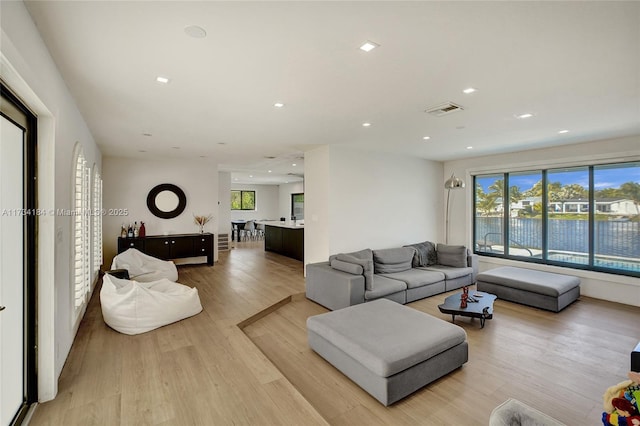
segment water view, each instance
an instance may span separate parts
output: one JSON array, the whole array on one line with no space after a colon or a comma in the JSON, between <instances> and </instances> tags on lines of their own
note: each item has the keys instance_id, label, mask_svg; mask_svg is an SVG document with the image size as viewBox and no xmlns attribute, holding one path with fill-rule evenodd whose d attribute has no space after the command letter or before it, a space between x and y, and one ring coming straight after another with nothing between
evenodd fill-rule
<instances>
[{"instance_id":1,"label":"water view","mask_svg":"<svg viewBox=\"0 0 640 426\"><path fill-rule=\"evenodd\" d=\"M617 272L630 272L632 276L640 273L640 162L609 165L475 176L475 251L520 258L526 257L590 267L594 269L611 269ZM546 234L547 254L543 254L543 238ZM543 174L546 174L546 185L543 185ZM505 215L508 219L505 230ZM543 199L547 201L543 209ZM590 253L593 259L590 264Z\"/></svg>"}]
</instances>

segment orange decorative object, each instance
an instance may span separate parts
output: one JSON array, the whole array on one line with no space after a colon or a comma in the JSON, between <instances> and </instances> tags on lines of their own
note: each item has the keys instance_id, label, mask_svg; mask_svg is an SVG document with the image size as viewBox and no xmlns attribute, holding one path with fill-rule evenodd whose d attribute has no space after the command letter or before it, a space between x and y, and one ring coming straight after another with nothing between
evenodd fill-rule
<instances>
[{"instance_id":1,"label":"orange decorative object","mask_svg":"<svg viewBox=\"0 0 640 426\"><path fill-rule=\"evenodd\" d=\"M461 295L460 308L466 308L467 306L467 302L469 297L468 288L466 285L464 288L463 286L463 292Z\"/></svg>"}]
</instances>

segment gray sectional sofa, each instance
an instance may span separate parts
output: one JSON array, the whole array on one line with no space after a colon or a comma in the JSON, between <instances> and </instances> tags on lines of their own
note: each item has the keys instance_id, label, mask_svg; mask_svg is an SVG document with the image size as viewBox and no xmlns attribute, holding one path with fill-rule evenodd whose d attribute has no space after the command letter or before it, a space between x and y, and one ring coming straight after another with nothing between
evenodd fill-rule
<instances>
[{"instance_id":1,"label":"gray sectional sofa","mask_svg":"<svg viewBox=\"0 0 640 426\"><path fill-rule=\"evenodd\" d=\"M365 249L357 252L332 255L327 262L308 264L306 270L306 297L330 309L335 310L381 298L389 299L403 304L475 283L475 278L478 272L478 257L463 246L439 245L426 241L424 242L401 247L377 250Z\"/></svg>"}]
</instances>

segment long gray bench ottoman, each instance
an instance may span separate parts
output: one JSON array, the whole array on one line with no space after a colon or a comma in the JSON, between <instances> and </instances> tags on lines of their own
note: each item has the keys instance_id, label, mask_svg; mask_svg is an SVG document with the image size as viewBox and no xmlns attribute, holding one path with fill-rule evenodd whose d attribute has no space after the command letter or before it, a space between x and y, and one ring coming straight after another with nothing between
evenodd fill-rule
<instances>
[{"instance_id":1,"label":"long gray bench ottoman","mask_svg":"<svg viewBox=\"0 0 640 426\"><path fill-rule=\"evenodd\" d=\"M388 406L463 365L468 359L468 346L465 332L462 328L427 314L386 299L379 299L372 302L357 305L307 318L307 324L309 345L313 350L383 404Z\"/></svg>"},{"instance_id":2,"label":"long gray bench ottoman","mask_svg":"<svg viewBox=\"0 0 640 426\"><path fill-rule=\"evenodd\" d=\"M500 267L477 274L477 290L494 294L501 299L539 308L556 312L560 311L580 297L580 278L572 276L515 267Z\"/></svg>"}]
</instances>

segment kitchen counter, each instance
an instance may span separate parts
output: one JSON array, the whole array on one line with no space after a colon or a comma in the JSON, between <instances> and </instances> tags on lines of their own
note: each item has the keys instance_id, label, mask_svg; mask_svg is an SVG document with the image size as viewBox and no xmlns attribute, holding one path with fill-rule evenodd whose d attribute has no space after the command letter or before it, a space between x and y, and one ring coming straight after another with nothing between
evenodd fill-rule
<instances>
[{"instance_id":1,"label":"kitchen counter","mask_svg":"<svg viewBox=\"0 0 640 426\"><path fill-rule=\"evenodd\" d=\"M270 251L302 261L304 260L304 224L297 223L295 224L291 221L260 221L256 223L265 225L265 251Z\"/></svg>"},{"instance_id":2,"label":"kitchen counter","mask_svg":"<svg viewBox=\"0 0 640 426\"><path fill-rule=\"evenodd\" d=\"M293 221L288 220L286 221L257 221L256 224L262 224L266 226L273 226L282 228L297 229L303 229L304 227L304 221L298 221L294 223Z\"/></svg>"}]
</instances>

